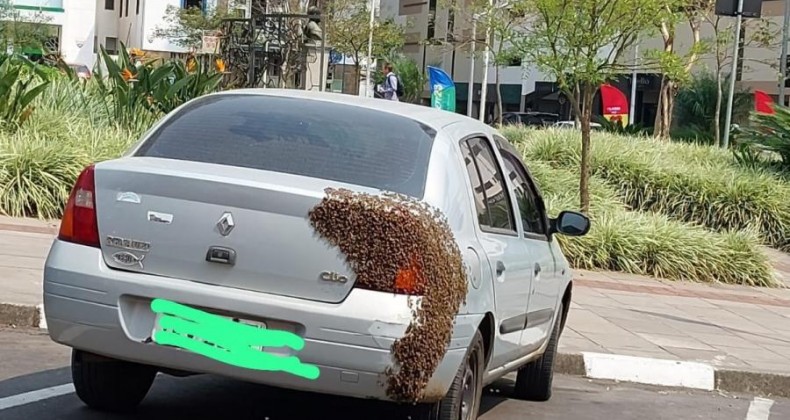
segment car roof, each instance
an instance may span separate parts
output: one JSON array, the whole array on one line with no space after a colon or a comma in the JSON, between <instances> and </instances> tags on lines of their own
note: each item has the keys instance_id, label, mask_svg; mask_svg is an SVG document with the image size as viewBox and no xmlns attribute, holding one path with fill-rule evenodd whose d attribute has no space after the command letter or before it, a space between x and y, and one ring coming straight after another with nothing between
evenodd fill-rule
<instances>
[{"instance_id":1,"label":"car roof","mask_svg":"<svg viewBox=\"0 0 790 420\"><path fill-rule=\"evenodd\" d=\"M467 123L475 123L479 125L479 129L485 132L491 131L488 126L477 120L461 114L410 103L391 101L375 98L369 98L353 95L337 93L312 91L293 89L261 88L257 89L237 89L219 92L210 95L239 95L237 94L284 97L321 101L347 105L357 106L389 113L412 119L438 131L449 125L462 122Z\"/></svg>"}]
</instances>

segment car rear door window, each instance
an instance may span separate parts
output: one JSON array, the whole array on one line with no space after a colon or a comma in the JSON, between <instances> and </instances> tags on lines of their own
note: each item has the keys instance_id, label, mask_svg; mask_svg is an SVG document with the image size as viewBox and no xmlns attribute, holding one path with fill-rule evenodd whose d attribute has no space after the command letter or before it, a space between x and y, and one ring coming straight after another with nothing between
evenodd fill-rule
<instances>
[{"instance_id":1,"label":"car rear door window","mask_svg":"<svg viewBox=\"0 0 790 420\"><path fill-rule=\"evenodd\" d=\"M505 139L495 135L494 139L503 159L507 176L513 184L517 204L525 235L531 235L541 239L546 238L547 230L545 222L545 216L539 191L533 179L530 175L523 161L518 155L516 148Z\"/></svg>"},{"instance_id":2,"label":"car rear door window","mask_svg":"<svg viewBox=\"0 0 790 420\"><path fill-rule=\"evenodd\" d=\"M542 218L536 195L532 189L527 179L527 175L518 160L517 157L506 151L501 151L505 166L507 175L511 180L514 185L516 200L523 225L526 234L545 235L545 227Z\"/></svg>"},{"instance_id":3,"label":"car rear door window","mask_svg":"<svg viewBox=\"0 0 790 420\"><path fill-rule=\"evenodd\" d=\"M308 99L246 94L227 94L202 98L185 107L154 132L137 151L136 155L225 165L279 172L363 186L422 198L435 131L413 119L382 111L351 105Z\"/></svg>"},{"instance_id":4,"label":"car rear door window","mask_svg":"<svg viewBox=\"0 0 790 420\"><path fill-rule=\"evenodd\" d=\"M479 223L481 227L509 233L517 233L515 225L513 212L507 185L504 181L502 173L492 149L488 141L480 138L471 138L462 142L461 147L468 174L472 184Z\"/></svg>"}]
</instances>

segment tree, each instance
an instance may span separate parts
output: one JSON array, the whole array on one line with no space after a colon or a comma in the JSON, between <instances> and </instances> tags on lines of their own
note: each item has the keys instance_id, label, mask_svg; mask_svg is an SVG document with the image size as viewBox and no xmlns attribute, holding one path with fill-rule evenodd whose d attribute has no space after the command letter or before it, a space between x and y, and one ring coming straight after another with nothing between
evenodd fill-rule
<instances>
[{"instance_id":1,"label":"tree","mask_svg":"<svg viewBox=\"0 0 790 420\"><path fill-rule=\"evenodd\" d=\"M522 7L528 14L527 22L518 29L519 33L514 39L514 44L523 56L530 59L541 70L554 78L562 92L569 98L574 111L581 123L582 139L580 189L580 206L582 211L588 212L590 205L589 189L591 150L591 121L594 96L602 83L606 83L630 68L620 63L623 53L631 47L639 36L647 35L652 28L656 28L660 9L665 2L657 0L519 0L528 2Z\"/></svg>"},{"instance_id":2,"label":"tree","mask_svg":"<svg viewBox=\"0 0 790 420\"><path fill-rule=\"evenodd\" d=\"M205 12L199 7L182 8L178 6L168 5L163 19L164 25L158 25L154 30L153 37L161 39L166 39L181 47L193 50L201 47L203 32L220 30L224 19L232 17L229 12L233 2L220 2L217 6L208 8Z\"/></svg>"},{"instance_id":3,"label":"tree","mask_svg":"<svg viewBox=\"0 0 790 420\"><path fill-rule=\"evenodd\" d=\"M648 57L652 56L657 61L657 65L662 75L653 135L660 138L668 138L670 133L674 104L674 97L680 86L689 79L691 71L704 50L705 46L701 39L701 25L704 18L710 11L716 1L710 0L665 0L661 6L658 25L663 41L663 50L648 53ZM692 44L688 50L682 54L678 53L675 48L676 33L677 25L683 21L687 22L692 36Z\"/></svg>"},{"instance_id":4,"label":"tree","mask_svg":"<svg viewBox=\"0 0 790 420\"><path fill-rule=\"evenodd\" d=\"M504 6L500 1L478 0L443 0L454 15L455 20L460 21L474 22L477 26L475 39L470 35L464 36L463 28L454 27L452 38L454 47L474 44L476 53L483 55L487 46L495 72L496 100L495 115L495 121L501 124L503 110L500 75L500 69L522 59L520 51L513 46L514 39L519 34L518 30L525 22L527 17L526 10L530 3L523 1L509 2ZM481 34L484 39L480 40Z\"/></svg>"},{"instance_id":5,"label":"tree","mask_svg":"<svg viewBox=\"0 0 790 420\"><path fill-rule=\"evenodd\" d=\"M0 41L2 48L12 47L15 51L26 48L42 49L45 55L56 52L54 51L48 51L47 41L52 37L51 28L47 23L52 19L40 12L23 12L15 8L10 0L0 0Z\"/></svg>"},{"instance_id":6,"label":"tree","mask_svg":"<svg viewBox=\"0 0 790 420\"><path fill-rule=\"evenodd\" d=\"M721 129L722 122L721 117L722 103L729 95L724 93L725 76L727 68L731 67L734 37L734 19L717 15L711 10L705 17L705 21L710 27L713 33L712 39L705 40L711 45L710 51L714 58L713 73L716 83L716 101L714 115L712 124L714 133L714 141L716 145L721 145ZM744 19L742 30L745 34L751 32L751 36L744 36L744 50L749 47L756 48L770 48L781 44L777 41L781 30L772 28L771 22L766 19ZM751 60L746 57L741 57L744 63ZM769 65L776 66L772 60ZM728 78L735 75L727 75Z\"/></svg>"},{"instance_id":7,"label":"tree","mask_svg":"<svg viewBox=\"0 0 790 420\"><path fill-rule=\"evenodd\" d=\"M370 15L369 0L335 0L326 3L327 29L327 42L336 51L352 59L355 69L355 86L359 86L361 77L360 68L362 60L367 56L370 31ZM391 19L385 20L375 20L373 30L373 57L383 57L403 47L405 38L404 28L396 23Z\"/></svg>"}]
</instances>

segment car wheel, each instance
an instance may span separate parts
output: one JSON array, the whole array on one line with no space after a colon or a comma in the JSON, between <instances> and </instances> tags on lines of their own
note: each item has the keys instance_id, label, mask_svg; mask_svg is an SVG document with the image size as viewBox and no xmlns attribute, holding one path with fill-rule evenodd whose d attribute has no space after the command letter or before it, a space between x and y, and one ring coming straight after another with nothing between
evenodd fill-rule
<instances>
[{"instance_id":1,"label":"car wheel","mask_svg":"<svg viewBox=\"0 0 790 420\"><path fill-rule=\"evenodd\" d=\"M479 412L482 393L482 382L485 359L484 345L481 333L476 331L466 357L454 379L446 396L438 403L420 407L416 416L411 416L412 419L429 420L476 420Z\"/></svg>"},{"instance_id":2,"label":"car wheel","mask_svg":"<svg viewBox=\"0 0 790 420\"><path fill-rule=\"evenodd\" d=\"M118 412L127 411L135 408L144 398L150 389L157 372L155 368L143 365L100 357L75 349L72 352L71 368L73 381L77 395L88 406L101 411Z\"/></svg>"},{"instance_id":3,"label":"car wheel","mask_svg":"<svg viewBox=\"0 0 790 420\"><path fill-rule=\"evenodd\" d=\"M546 350L542 356L519 369L516 381L514 394L516 398L532 401L548 401L552 395L552 387L554 366L561 329L561 316L564 306L560 304L558 314Z\"/></svg>"}]
</instances>

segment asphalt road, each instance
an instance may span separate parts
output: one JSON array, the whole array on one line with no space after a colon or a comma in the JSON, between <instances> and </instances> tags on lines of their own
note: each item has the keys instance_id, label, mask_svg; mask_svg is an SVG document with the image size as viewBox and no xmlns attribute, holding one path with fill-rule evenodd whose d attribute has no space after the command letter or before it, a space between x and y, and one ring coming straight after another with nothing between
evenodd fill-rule
<instances>
[{"instance_id":1,"label":"asphalt road","mask_svg":"<svg viewBox=\"0 0 790 420\"><path fill-rule=\"evenodd\" d=\"M87 410L71 390L69 368L69 349L53 343L40 331L0 329L0 420L58 419L79 420L144 418L151 419L270 419L377 419L397 418L388 404L286 391L205 375L183 378L160 375L143 403L134 415L112 416ZM513 381L507 378L500 381L485 392L481 420L542 419L616 420L705 419L730 420L790 420L790 400L768 400L746 396L648 387L630 384L618 384L566 376L556 376L554 397L547 403L531 403L510 398Z\"/></svg>"}]
</instances>

